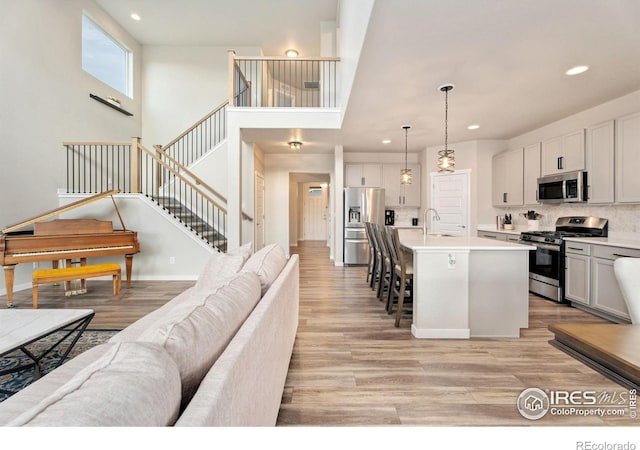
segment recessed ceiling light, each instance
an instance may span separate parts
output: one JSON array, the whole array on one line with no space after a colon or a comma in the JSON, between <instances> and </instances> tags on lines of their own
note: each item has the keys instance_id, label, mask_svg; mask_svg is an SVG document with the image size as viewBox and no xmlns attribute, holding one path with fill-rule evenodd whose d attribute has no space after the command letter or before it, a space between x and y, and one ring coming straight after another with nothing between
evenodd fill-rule
<instances>
[{"instance_id":1,"label":"recessed ceiling light","mask_svg":"<svg viewBox=\"0 0 640 450\"><path fill-rule=\"evenodd\" d=\"M566 75L575 75L580 74L586 72L589 68L589 66L582 65L580 66L576 66L570 69L565 72Z\"/></svg>"},{"instance_id":2,"label":"recessed ceiling light","mask_svg":"<svg viewBox=\"0 0 640 450\"><path fill-rule=\"evenodd\" d=\"M475 130L480 128L481 127L477 124L472 124L474 125L469 125L467 128L470 130Z\"/></svg>"},{"instance_id":3,"label":"recessed ceiling light","mask_svg":"<svg viewBox=\"0 0 640 450\"><path fill-rule=\"evenodd\" d=\"M131 13L130 17L134 20L136 21L140 21L141 20L141 16L139 14L135 13Z\"/></svg>"},{"instance_id":4,"label":"recessed ceiling light","mask_svg":"<svg viewBox=\"0 0 640 450\"><path fill-rule=\"evenodd\" d=\"M285 51L285 55L288 57L293 58L297 57L299 54L299 52L297 50L293 49L289 49Z\"/></svg>"},{"instance_id":5,"label":"recessed ceiling light","mask_svg":"<svg viewBox=\"0 0 640 450\"><path fill-rule=\"evenodd\" d=\"M383 145L384 144L388 144L391 143L391 140L389 139L386 139L382 140Z\"/></svg>"}]
</instances>

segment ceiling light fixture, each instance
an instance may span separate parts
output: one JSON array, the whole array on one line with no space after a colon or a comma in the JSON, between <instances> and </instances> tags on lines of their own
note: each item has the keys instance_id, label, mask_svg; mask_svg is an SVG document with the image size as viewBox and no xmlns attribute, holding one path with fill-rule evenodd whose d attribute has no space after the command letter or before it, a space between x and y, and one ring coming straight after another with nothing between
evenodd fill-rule
<instances>
[{"instance_id":1,"label":"ceiling light fixture","mask_svg":"<svg viewBox=\"0 0 640 450\"><path fill-rule=\"evenodd\" d=\"M289 141L288 144L290 149L294 151L298 151L300 150L302 146L302 142L298 141Z\"/></svg>"},{"instance_id":2,"label":"ceiling light fixture","mask_svg":"<svg viewBox=\"0 0 640 450\"><path fill-rule=\"evenodd\" d=\"M293 49L289 49L285 51L285 55L290 58L294 58L298 56L299 54L299 52L297 50Z\"/></svg>"},{"instance_id":3,"label":"ceiling light fixture","mask_svg":"<svg viewBox=\"0 0 640 450\"><path fill-rule=\"evenodd\" d=\"M403 125L402 127L405 131L405 168L400 171L401 174L400 179L402 185L408 185L412 184L412 170L407 167L407 156L408 148L407 144L408 134L408 130L412 127L409 125Z\"/></svg>"},{"instance_id":4,"label":"ceiling light fixture","mask_svg":"<svg viewBox=\"0 0 640 450\"><path fill-rule=\"evenodd\" d=\"M443 150L438 151L438 161L437 159L438 172L455 172L455 155L454 150L448 148L448 92L454 88L454 84L448 84L439 87L439 91L445 92L445 146Z\"/></svg>"},{"instance_id":5,"label":"ceiling light fixture","mask_svg":"<svg viewBox=\"0 0 640 450\"><path fill-rule=\"evenodd\" d=\"M134 20L136 21L140 21L141 20L141 16L139 14L135 13L131 13L130 17Z\"/></svg>"},{"instance_id":6,"label":"ceiling light fixture","mask_svg":"<svg viewBox=\"0 0 640 450\"><path fill-rule=\"evenodd\" d=\"M467 128L470 130L475 130L480 128L480 126L476 124L472 124L474 125L469 125Z\"/></svg>"},{"instance_id":7,"label":"ceiling light fixture","mask_svg":"<svg viewBox=\"0 0 640 450\"><path fill-rule=\"evenodd\" d=\"M583 65L579 66L576 66L566 71L565 74L570 76L580 74L585 72L589 70L589 66Z\"/></svg>"}]
</instances>

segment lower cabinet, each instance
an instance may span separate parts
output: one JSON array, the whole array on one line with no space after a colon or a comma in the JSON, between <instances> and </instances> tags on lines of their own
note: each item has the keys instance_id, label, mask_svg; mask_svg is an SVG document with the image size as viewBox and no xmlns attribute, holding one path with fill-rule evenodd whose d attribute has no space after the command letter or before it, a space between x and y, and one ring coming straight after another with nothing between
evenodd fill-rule
<instances>
[{"instance_id":1,"label":"lower cabinet","mask_svg":"<svg viewBox=\"0 0 640 450\"><path fill-rule=\"evenodd\" d=\"M503 241L507 241L507 234L505 233L496 232L482 231L478 231L477 233L478 237L486 238L491 239Z\"/></svg>"},{"instance_id":2,"label":"lower cabinet","mask_svg":"<svg viewBox=\"0 0 640 450\"><path fill-rule=\"evenodd\" d=\"M574 305L610 320L628 322L630 319L624 298L619 288L614 271L614 261L621 257L640 257L640 250L620 247L571 242L567 240L566 245L565 270L565 298Z\"/></svg>"},{"instance_id":3,"label":"lower cabinet","mask_svg":"<svg viewBox=\"0 0 640 450\"><path fill-rule=\"evenodd\" d=\"M565 298L584 305L589 305L590 293L590 245L581 243L566 243L565 273Z\"/></svg>"}]
</instances>

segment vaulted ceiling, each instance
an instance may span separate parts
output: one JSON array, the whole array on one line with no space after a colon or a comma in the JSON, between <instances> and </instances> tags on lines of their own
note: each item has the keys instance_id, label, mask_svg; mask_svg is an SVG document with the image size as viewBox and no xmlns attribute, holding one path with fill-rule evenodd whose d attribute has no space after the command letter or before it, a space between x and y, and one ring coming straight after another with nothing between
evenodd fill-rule
<instances>
[{"instance_id":1,"label":"vaulted ceiling","mask_svg":"<svg viewBox=\"0 0 640 450\"><path fill-rule=\"evenodd\" d=\"M437 87L450 82L456 86L449 96L449 142L477 139L507 139L626 94L640 89L640 2L636 0L479 0L376 0L374 6L342 130L327 132L320 130L297 130L302 141L314 142L305 151L331 152L335 143L343 143L345 151L400 152L404 150L403 124L410 123L409 151L444 143L444 95ZM262 46L265 55L281 55L286 48L295 47L301 51L301 56L318 56L320 51L320 21L337 21L338 0L182 0L96 0L142 44L221 45ZM291 130L274 130L251 134L266 151L280 151ZM563 72L576 65L589 65L590 71L570 77ZM128 16L133 11L139 12L144 20L134 23ZM466 129L471 124L481 125L476 131ZM391 139L391 145L382 144L382 139Z\"/></svg>"}]
</instances>

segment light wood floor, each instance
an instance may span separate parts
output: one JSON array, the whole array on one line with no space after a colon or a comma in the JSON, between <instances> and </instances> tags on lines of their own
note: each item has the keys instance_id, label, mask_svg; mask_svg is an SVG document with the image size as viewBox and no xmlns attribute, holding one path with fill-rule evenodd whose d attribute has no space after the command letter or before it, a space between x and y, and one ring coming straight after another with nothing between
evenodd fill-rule
<instances>
[{"instance_id":1,"label":"light wood floor","mask_svg":"<svg viewBox=\"0 0 640 450\"><path fill-rule=\"evenodd\" d=\"M300 255L300 322L278 420L279 425L476 425L597 425L635 425L632 419L608 417L547 416L535 422L522 418L516 408L516 399L523 389L535 386L544 390L581 389L622 393L622 387L547 343L554 336L547 329L548 324L563 322L606 322L585 312L530 295L530 327L523 331L520 339L422 340L411 337L409 315L403 320L399 329L365 282L365 267L335 267L329 259L328 249L323 242L306 242L290 250ZM113 298L109 281L88 280L89 293L81 296L64 298L62 287L43 286L40 291L39 308L93 308L97 313L89 328L122 328L166 302L194 283L181 281L134 281L131 288L123 287L121 299ZM31 291L26 290L14 293L14 305L20 308L31 308Z\"/></svg>"}]
</instances>

